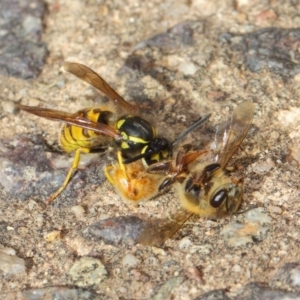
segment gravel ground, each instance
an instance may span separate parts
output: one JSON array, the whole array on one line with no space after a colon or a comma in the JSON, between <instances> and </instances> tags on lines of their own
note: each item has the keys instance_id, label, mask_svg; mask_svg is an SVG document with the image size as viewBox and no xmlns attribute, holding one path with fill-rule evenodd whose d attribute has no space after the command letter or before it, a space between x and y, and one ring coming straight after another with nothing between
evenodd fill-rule
<instances>
[{"instance_id":1,"label":"gravel ground","mask_svg":"<svg viewBox=\"0 0 300 300\"><path fill-rule=\"evenodd\" d=\"M0 63L5 72L0 72L1 103L0 118L1 133L0 140L0 281L1 299L277 299L300 299L299 221L300 133L300 81L299 54L300 32L299 3L295 1L174 1L149 1L143 4L137 1L46 1L47 10L40 1L31 1L27 8L18 6L18 1L11 1L11 6L0 7L3 11L1 32L14 37L7 40L17 47L6 49L0 42ZM213 138L216 125L226 121L240 102L251 101L256 105L253 123L243 144L230 161L228 167L238 176L244 176L245 195L239 214L216 220L208 220L195 216L161 247L147 247L126 239L110 242L85 235L89 226L107 218L131 222L135 226L158 219L167 220L167 213L178 207L176 193L172 190L138 206L123 201L103 175L103 168L112 161L114 153L86 155L78 171L65 191L49 206L45 208L44 201L61 184L73 158L59 151L58 140L59 124L15 110L14 103L52 108L71 112L103 103L103 99L96 90L63 70L64 60L81 62L101 74L125 99L139 104L147 118L157 125L158 130L171 140L202 115L212 114L208 125L200 132L194 133L192 143L209 143ZM14 28L7 25L12 15L22 17L13 19ZM27 50L21 51L24 44Z\"/></svg>"}]
</instances>

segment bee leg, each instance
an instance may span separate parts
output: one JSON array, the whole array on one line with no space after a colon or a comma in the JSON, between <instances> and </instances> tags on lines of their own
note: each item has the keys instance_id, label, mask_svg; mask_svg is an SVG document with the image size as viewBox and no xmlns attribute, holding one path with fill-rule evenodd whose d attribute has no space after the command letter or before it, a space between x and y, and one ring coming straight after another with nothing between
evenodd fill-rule
<instances>
[{"instance_id":1,"label":"bee leg","mask_svg":"<svg viewBox=\"0 0 300 300\"><path fill-rule=\"evenodd\" d=\"M72 165L70 169L62 186L53 194L47 199L46 204L48 205L64 190L68 184L72 176L77 169L80 160L80 156L81 152L88 152L89 149L80 148L76 150L74 159Z\"/></svg>"}]
</instances>

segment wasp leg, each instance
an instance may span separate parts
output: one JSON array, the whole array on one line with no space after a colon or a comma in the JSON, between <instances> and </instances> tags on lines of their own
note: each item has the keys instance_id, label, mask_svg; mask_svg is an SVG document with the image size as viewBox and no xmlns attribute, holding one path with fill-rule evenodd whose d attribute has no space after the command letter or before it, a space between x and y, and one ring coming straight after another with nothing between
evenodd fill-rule
<instances>
[{"instance_id":1,"label":"wasp leg","mask_svg":"<svg viewBox=\"0 0 300 300\"><path fill-rule=\"evenodd\" d=\"M113 165L109 165L104 168L104 173L106 177L111 184L111 185L115 185L115 182L112 175L111 174L111 170L115 169L114 168L114 166Z\"/></svg>"},{"instance_id":2,"label":"wasp leg","mask_svg":"<svg viewBox=\"0 0 300 300\"><path fill-rule=\"evenodd\" d=\"M123 173L125 178L128 180L127 172L126 171L126 167L123 161L125 159L123 159L121 151L118 151L117 155L118 159L119 166Z\"/></svg>"},{"instance_id":3,"label":"wasp leg","mask_svg":"<svg viewBox=\"0 0 300 300\"><path fill-rule=\"evenodd\" d=\"M121 151L118 151L117 154L118 162L120 170L122 170L122 171L124 175L124 179L125 177L127 181L128 179L127 173L126 171L126 167L124 163L124 160L122 156ZM111 173L112 169L116 168L112 165L108 165L110 166L105 167L104 171L105 175L109 182L113 185L115 185L115 181L112 174Z\"/></svg>"},{"instance_id":4,"label":"wasp leg","mask_svg":"<svg viewBox=\"0 0 300 300\"><path fill-rule=\"evenodd\" d=\"M74 159L72 165L70 169L62 186L53 194L47 199L46 204L48 205L65 189L69 182L71 178L77 169L80 161L80 154L83 153L88 153L89 151L89 149L84 148L80 148L76 150Z\"/></svg>"}]
</instances>

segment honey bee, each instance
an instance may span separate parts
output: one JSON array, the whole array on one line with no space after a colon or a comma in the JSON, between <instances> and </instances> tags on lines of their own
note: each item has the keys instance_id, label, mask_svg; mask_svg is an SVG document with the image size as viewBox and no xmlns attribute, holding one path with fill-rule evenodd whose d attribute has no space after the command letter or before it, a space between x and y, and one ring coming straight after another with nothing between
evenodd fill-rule
<instances>
[{"instance_id":1,"label":"honey bee","mask_svg":"<svg viewBox=\"0 0 300 300\"><path fill-rule=\"evenodd\" d=\"M156 221L155 224L150 223L142 232L139 239L140 243L146 245L157 245L162 243L176 233L185 222L194 214L207 218L217 218L235 213L240 206L243 196L243 180L230 177L225 173L225 168L229 160L236 151L246 136L251 125L254 113L254 105L250 102L243 102L234 110L233 115L226 123L226 125L223 129L216 132L215 139L211 146L212 149L207 152L209 157L204 159L202 155L191 163L185 158L189 156L189 152L178 151L172 171L161 183L159 190L163 189L171 184L175 181L176 193L180 199L181 208L175 214L172 219L161 225ZM169 169L170 161L165 162L159 162L149 167L150 172L157 171L157 169ZM184 179L180 181L176 180L184 175ZM182 175L182 170L186 170Z\"/></svg>"},{"instance_id":2,"label":"honey bee","mask_svg":"<svg viewBox=\"0 0 300 300\"><path fill-rule=\"evenodd\" d=\"M139 115L139 108L129 103L122 98L102 77L86 66L78 63L66 62L64 65L64 69L103 92L111 101L110 105L106 105L87 108L72 113L51 109L28 106L17 104L18 108L32 114L52 120L65 122L60 135L60 143L63 150L68 153L75 152L74 160L64 182L60 188L46 200L47 204L51 203L66 187L77 168L80 161L81 154L93 151L101 151L108 148L113 140L120 150L118 157L121 168L125 169L123 162L139 164L134 162L141 159L145 165L149 165L166 158L170 155L171 147L171 143L165 138L157 135L155 127L145 119ZM111 167L104 171L110 182L113 182L109 171Z\"/></svg>"}]
</instances>

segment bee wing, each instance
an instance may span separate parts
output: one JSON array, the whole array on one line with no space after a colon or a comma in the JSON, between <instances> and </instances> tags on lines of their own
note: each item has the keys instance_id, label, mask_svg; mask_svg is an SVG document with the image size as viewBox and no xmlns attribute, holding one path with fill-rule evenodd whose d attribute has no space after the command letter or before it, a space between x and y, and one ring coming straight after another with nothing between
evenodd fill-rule
<instances>
[{"instance_id":1,"label":"bee wing","mask_svg":"<svg viewBox=\"0 0 300 300\"><path fill-rule=\"evenodd\" d=\"M221 164L221 169L225 167L231 157L235 152L247 134L253 119L254 111L254 104L250 102L243 102L235 109L231 118L226 124L225 128L223 130L217 131L214 146L216 150L214 151L215 161Z\"/></svg>"},{"instance_id":2,"label":"bee wing","mask_svg":"<svg viewBox=\"0 0 300 300\"><path fill-rule=\"evenodd\" d=\"M188 212L180 209L166 221L156 220L148 223L147 225L142 231L139 237L139 243L146 246L155 246L163 244L167 240L177 232L181 227L193 214Z\"/></svg>"},{"instance_id":3,"label":"bee wing","mask_svg":"<svg viewBox=\"0 0 300 300\"><path fill-rule=\"evenodd\" d=\"M86 66L82 64L71 62L64 62L64 69L77 77L82 80L88 83L96 88L101 91L117 104L119 106L131 113L137 113L137 107L133 106L126 101L99 75L92 70Z\"/></svg>"},{"instance_id":4,"label":"bee wing","mask_svg":"<svg viewBox=\"0 0 300 300\"><path fill-rule=\"evenodd\" d=\"M58 121L62 121L68 124L73 125L93 131L104 135L109 136L117 140L121 139L121 136L117 130L105 124L101 123L97 123L90 120L84 117L77 113L70 113L57 110L50 109L37 107L25 106L26 105L17 104L16 106L20 109L32 114L52 120Z\"/></svg>"}]
</instances>

